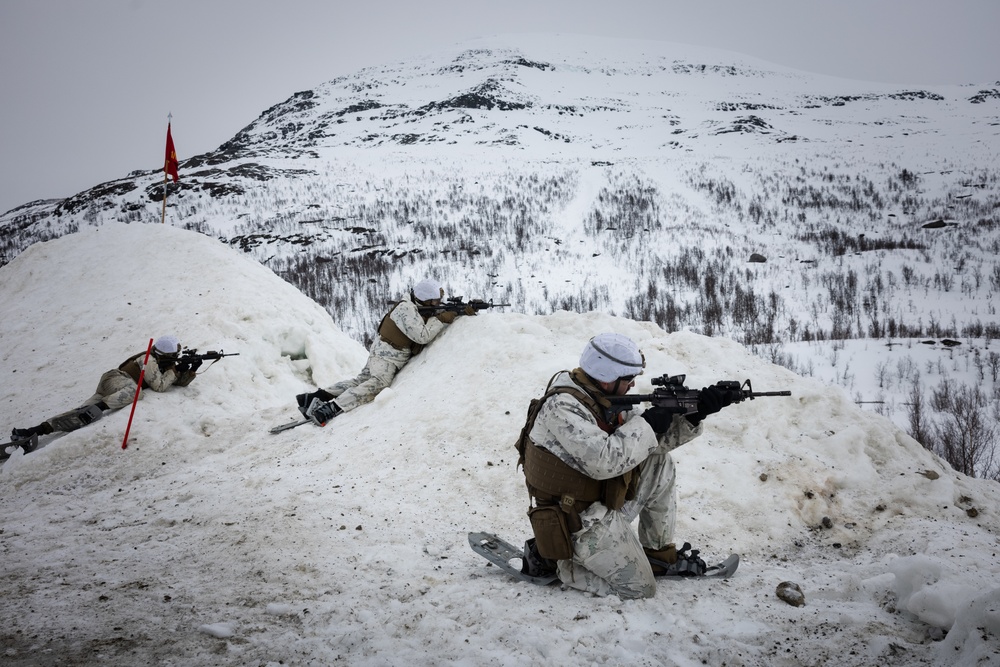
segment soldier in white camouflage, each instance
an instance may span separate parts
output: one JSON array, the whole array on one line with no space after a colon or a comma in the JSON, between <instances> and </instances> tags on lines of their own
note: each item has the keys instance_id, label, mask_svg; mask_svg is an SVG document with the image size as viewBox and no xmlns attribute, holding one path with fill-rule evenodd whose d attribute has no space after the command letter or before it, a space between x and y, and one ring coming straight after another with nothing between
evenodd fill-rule
<instances>
[{"instance_id":1,"label":"soldier in white camouflage","mask_svg":"<svg viewBox=\"0 0 1000 667\"><path fill-rule=\"evenodd\" d=\"M394 305L381 321L365 367L356 377L339 382L327 388L308 393L300 394L296 397L300 412L322 425L337 415L373 401L377 394L389 386L397 373L404 367L413 355L417 354L458 317L456 312L421 313L420 308L431 308L441 305L445 289L434 279L424 279L414 285L409 297ZM475 310L470 308L464 315L475 315Z\"/></svg>"},{"instance_id":2,"label":"soldier in white camouflage","mask_svg":"<svg viewBox=\"0 0 1000 667\"><path fill-rule=\"evenodd\" d=\"M677 550L673 542L676 506L675 471L670 452L701 434L703 417L724 407L727 396L707 395L697 415L685 417L654 406L643 412L614 410L605 397L626 394L634 385L634 378L643 372L645 360L637 345L626 336L607 332L591 339L582 352L579 369L557 373L529 422L518 446L524 451L523 465L532 505L529 513L535 538L526 545L526 561L555 562L558 578L566 585L603 596L613 594L625 599L655 596L655 569L664 574L666 565L677 563ZM638 536L630 527L638 516Z\"/></svg>"},{"instance_id":3,"label":"soldier in white camouflage","mask_svg":"<svg viewBox=\"0 0 1000 667\"><path fill-rule=\"evenodd\" d=\"M36 443L38 436L52 433L73 431L100 419L105 411L119 409L133 403L141 372L143 388L162 393L174 386L186 386L193 381L202 362L198 360L180 361L181 344L174 335L166 335L157 339L151 349L151 362L142 367L145 351L132 355L117 367L106 372L101 376L94 394L79 407L51 418L34 427L23 429L13 428L11 438L13 442L20 442L25 452Z\"/></svg>"}]
</instances>

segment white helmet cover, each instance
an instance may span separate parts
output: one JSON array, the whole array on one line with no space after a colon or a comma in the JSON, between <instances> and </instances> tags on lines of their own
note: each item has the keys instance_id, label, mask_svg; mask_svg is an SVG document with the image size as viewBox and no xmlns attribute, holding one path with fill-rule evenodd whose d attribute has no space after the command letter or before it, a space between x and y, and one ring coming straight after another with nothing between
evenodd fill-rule
<instances>
[{"instance_id":1,"label":"white helmet cover","mask_svg":"<svg viewBox=\"0 0 1000 667\"><path fill-rule=\"evenodd\" d=\"M428 301L443 298L443 289L440 283L433 279L424 279L417 283L413 288L413 294L416 299L422 301Z\"/></svg>"},{"instance_id":2,"label":"white helmet cover","mask_svg":"<svg viewBox=\"0 0 1000 667\"><path fill-rule=\"evenodd\" d=\"M645 364L644 357L635 342L626 336L613 333L603 333L592 338L587 344L582 352L579 364L583 371L596 380L603 382L612 382L620 378L642 374Z\"/></svg>"},{"instance_id":3,"label":"white helmet cover","mask_svg":"<svg viewBox=\"0 0 1000 667\"><path fill-rule=\"evenodd\" d=\"M172 335L166 335L157 339L154 344L154 351L162 355L174 355L180 352L181 348L181 345L177 337Z\"/></svg>"}]
</instances>

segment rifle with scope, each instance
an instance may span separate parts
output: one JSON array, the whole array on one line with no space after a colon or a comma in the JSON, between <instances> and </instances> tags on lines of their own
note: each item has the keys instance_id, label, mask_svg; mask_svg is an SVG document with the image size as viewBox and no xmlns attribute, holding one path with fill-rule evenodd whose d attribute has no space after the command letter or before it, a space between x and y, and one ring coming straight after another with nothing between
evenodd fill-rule
<instances>
[{"instance_id":1,"label":"rifle with scope","mask_svg":"<svg viewBox=\"0 0 1000 667\"><path fill-rule=\"evenodd\" d=\"M178 372L195 371L207 360L214 362L224 357L235 356L239 356L239 353L224 353L224 351L208 351L199 355L196 349L185 349L177 359L175 366Z\"/></svg>"},{"instance_id":2,"label":"rifle with scope","mask_svg":"<svg viewBox=\"0 0 1000 667\"><path fill-rule=\"evenodd\" d=\"M703 390L688 388L684 386L686 375L681 374L672 376L664 375L652 378L651 383L654 387L653 394L623 395L606 397L615 406L621 406L622 411L630 406L648 402L654 406L664 408L675 414L690 415L698 413L699 398ZM712 386L726 393L730 399L730 404L763 397L791 396L791 391L754 392L750 379L746 379L742 384L735 380L726 380L717 382Z\"/></svg>"},{"instance_id":3,"label":"rifle with scope","mask_svg":"<svg viewBox=\"0 0 1000 667\"><path fill-rule=\"evenodd\" d=\"M445 302L435 306L418 306L418 310L421 314L425 315L429 314L434 315L444 312L453 312L457 314L473 314L489 308L510 306L510 304L503 303L499 304L493 302L480 299L472 299L467 302L463 301L461 297L450 297Z\"/></svg>"}]
</instances>

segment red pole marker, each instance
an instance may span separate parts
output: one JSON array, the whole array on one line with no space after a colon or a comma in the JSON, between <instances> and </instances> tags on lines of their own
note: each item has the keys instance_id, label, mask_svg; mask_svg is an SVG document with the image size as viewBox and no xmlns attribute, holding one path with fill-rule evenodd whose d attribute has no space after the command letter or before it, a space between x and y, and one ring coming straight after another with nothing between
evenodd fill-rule
<instances>
[{"instance_id":1,"label":"red pole marker","mask_svg":"<svg viewBox=\"0 0 1000 667\"><path fill-rule=\"evenodd\" d=\"M149 342L144 360L140 372L137 384L137 387L130 414L122 445L122 450L126 449L131 425L133 419L136 406L142 386L145 369L147 363L150 355L154 340L151 338Z\"/></svg>"}]
</instances>

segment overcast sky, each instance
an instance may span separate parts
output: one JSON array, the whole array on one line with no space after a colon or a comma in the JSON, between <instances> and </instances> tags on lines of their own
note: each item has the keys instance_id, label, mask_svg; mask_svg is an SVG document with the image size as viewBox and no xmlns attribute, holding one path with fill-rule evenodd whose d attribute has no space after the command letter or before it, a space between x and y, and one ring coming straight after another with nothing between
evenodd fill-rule
<instances>
[{"instance_id":1,"label":"overcast sky","mask_svg":"<svg viewBox=\"0 0 1000 667\"><path fill-rule=\"evenodd\" d=\"M0 0L0 213L35 199L65 197L136 170L161 167L168 111L173 113L173 135L180 160L218 147L269 107L296 92L367 66L401 60L475 38L505 33L548 32L673 41L731 50L803 70L849 78L911 85L947 83L991 83L1000 80L1000 0L422 0Z\"/></svg>"}]
</instances>

